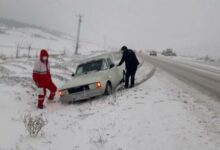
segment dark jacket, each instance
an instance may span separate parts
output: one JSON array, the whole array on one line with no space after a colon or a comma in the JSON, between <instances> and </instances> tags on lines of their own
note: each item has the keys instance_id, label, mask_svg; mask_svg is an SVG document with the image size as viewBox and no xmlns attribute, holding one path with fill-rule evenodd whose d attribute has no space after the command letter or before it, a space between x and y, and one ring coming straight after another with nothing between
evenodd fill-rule
<instances>
[{"instance_id":1,"label":"dark jacket","mask_svg":"<svg viewBox=\"0 0 220 150\"><path fill-rule=\"evenodd\" d=\"M128 49L124 51L123 54L122 58L119 64L117 65L119 66L123 64L125 61L126 70L134 69L137 68L138 64L139 66L139 62L136 56L136 55L133 50L129 49Z\"/></svg>"}]
</instances>

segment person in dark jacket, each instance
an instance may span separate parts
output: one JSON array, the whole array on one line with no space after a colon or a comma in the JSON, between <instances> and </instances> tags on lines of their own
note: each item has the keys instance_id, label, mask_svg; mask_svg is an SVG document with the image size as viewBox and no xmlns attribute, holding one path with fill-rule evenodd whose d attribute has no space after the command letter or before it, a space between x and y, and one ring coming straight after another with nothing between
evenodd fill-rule
<instances>
[{"instance_id":1,"label":"person in dark jacket","mask_svg":"<svg viewBox=\"0 0 220 150\"><path fill-rule=\"evenodd\" d=\"M126 71L125 88L128 88L129 86L129 80L131 77L131 81L130 88L134 87L135 81L135 76L137 69L138 64L139 66L139 62L134 51L130 49L129 49L125 46L124 45L121 49L121 50L123 54L122 58L118 65L119 66L123 64L125 62Z\"/></svg>"}]
</instances>

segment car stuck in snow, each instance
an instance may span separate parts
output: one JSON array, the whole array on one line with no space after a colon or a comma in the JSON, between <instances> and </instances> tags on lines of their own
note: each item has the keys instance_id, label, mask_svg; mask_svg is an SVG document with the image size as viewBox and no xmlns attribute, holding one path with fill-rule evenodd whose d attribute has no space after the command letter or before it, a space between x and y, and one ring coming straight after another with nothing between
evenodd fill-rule
<instances>
[{"instance_id":1,"label":"car stuck in snow","mask_svg":"<svg viewBox=\"0 0 220 150\"><path fill-rule=\"evenodd\" d=\"M61 102L71 102L83 100L102 95L107 95L111 94L114 89L124 80L124 71L123 67L118 67L114 64L112 59L111 56L105 55L101 55L103 56L99 56L91 58L79 64L76 70L75 74L72 74L74 78L61 87L59 91L60 99Z\"/></svg>"}]
</instances>

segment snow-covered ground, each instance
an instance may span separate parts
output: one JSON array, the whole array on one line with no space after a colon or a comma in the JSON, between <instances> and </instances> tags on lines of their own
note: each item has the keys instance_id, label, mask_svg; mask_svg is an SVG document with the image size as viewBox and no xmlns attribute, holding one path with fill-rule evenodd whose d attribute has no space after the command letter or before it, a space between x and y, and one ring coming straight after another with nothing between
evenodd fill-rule
<instances>
[{"instance_id":1,"label":"snow-covered ground","mask_svg":"<svg viewBox=\"0 0 220 150\"><path fill-rule=\"evenodd\" d=\"M25 27L15 28L10 28L4 25L0 24L0 56L4 55L7 57L14 57L16 56L17 48L19 49L18 54L19 57L26 56L28 55L28 49L29 45L31 47L30 56L36 56L42 48L47 49L50 53L57 54L65 53L69 55L73 55L75 51L75 40L69 35L64 34L59 36L57 36L54 34L47 32L44 31L38 28ZM82 54L89 54L96 51L103 51L103 47L98 44L91 42L85 41L81 38L79 45L79 53Z\"/></svg>"},{"instance_id":2,"label":"snow-covered ground","mask_svg":"<svg viewBox=\"0 0 220 150\"><path fill-rule=\"evenodd\" d=\"M21 58L16 60L9 60L0 64L0 92L1 96L0 107L1 128L0 129L0 150L61 150L144 150L148 149L153 150L195 150L199 149L206 150L217 150L220 146L220 126L219 117L214 113L200 101L209 101L218 108L219 104L198 91L194 90L161 70L155 68L150 64L143 62L137 73L137 80L138 84L135 88L117 91L113 95L105 97L101 97L69 105L58 102L58 97L56 97L56 103L45 103L46 107L43 111L36 108L37 98L37 90L33 83L31 78L34 59ZM61 56L54 58L50 58L51 64L51 72L55 83L58 87L72 78L71 74L75 69L77 63L89 56L79 55L70 57L66 56ZM25 130L22 118L28 112L35 114L42 114L48 120L48 124L43 128L43 132L34 138L29 136Z\"/></svg>"}]
</instances>

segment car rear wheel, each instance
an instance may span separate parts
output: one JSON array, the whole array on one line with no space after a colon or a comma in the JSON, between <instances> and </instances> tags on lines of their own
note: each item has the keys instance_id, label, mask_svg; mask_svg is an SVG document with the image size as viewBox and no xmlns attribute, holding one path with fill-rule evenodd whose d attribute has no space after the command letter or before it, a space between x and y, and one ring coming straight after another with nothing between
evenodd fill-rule
<instances>
[{"instance_id":1,"label":"car rear wheel","mask_svg":"<svg viewBox=\"0 0 220 150\"><path fill-rule=\"evenodd\" d=\"M112 88L111 83L108 82L105 89L105 93L103 94L107 95L111 95L112 93Z\"/></svg>"}]
</instances>

